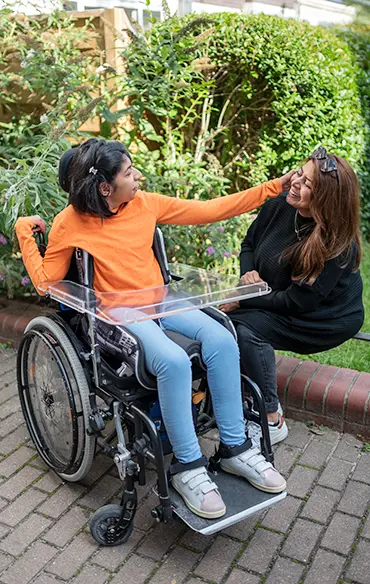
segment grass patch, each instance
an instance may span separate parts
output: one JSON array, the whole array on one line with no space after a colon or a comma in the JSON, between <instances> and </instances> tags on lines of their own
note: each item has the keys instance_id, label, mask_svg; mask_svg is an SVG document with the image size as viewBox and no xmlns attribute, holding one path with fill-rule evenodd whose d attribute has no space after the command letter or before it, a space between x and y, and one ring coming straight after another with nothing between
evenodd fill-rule
<instances>
[{"instance_id":1,"label":"grass patch","mask_svg":"<svg viewBox=\"0 0 370 584\"><path fill-rule=\"evenodd\" d=\"M370 372L370 342L351 340L329 351L307 355L300 355L288 352L279 352L286 356L295 356L305 360L313 360L322 364L326 364L341 367ZM362 332L370 332L370 243L364 243L363 250L363 258L361 266L361 273L364 287L363 300L365 311L365 320L362 328Z\"/></svg>"}]
</instances>

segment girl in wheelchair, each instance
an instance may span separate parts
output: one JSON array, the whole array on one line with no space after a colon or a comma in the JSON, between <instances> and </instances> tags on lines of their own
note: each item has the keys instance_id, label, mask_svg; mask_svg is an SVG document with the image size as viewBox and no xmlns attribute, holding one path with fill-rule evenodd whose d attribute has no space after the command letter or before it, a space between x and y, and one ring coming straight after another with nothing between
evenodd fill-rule
<instances>
[{"instance_id":1,"label":"girl in wheelchair","mask_svg":"<svg viewBox=\"0 0 370 584\"><path fill-rule=\"evenodd\" d=\"M100 292L123 290L132 291L163 285L163 278L152 248L155 224L206 224L242 214L258 207L269 197L275 197L289 188L290 174L239 193L206 201L185 200L139 190L140 172L133 167L130 154L120 142L91 139L67 152L61 158L59 173L60 184L69 194L69 205L55 218L50 232L45 257L41 256L33 236L35 226L45 231L44 221L37 216L19 218L15 227L25 265L36 289L41 282L63 279L67 274L75 248L82 248L94 258L94 289ZM162 331L175 331L200 342L220 438L218 454L222 470L247 479L256 488L269 493L279 493L286 488L285 480L252 443L246 434L242 402L238 344L227 329L203 312L195 311L164 317L157 321L147 321L126 326L141 340L147 370L157 378L159 400L164 423L174 454L170 470L172 484L192 512L204 518L222 517L227 512L221 494L207 472L207 459L202 455L194 427L191 403L192 376L190 359L182 348L169 339Z\"/></svg>"}]
</instances>

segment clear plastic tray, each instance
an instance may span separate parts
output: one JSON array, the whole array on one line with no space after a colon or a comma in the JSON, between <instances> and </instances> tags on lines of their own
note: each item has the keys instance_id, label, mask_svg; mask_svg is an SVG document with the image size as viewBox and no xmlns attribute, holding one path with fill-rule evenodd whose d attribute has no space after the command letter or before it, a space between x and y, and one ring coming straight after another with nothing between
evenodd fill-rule
<instances>
[{"instance_id":1,"label":"clear plastic tray","mask_svg":"<svg viewBox=\"0 0 370 584\"><path fill-rule=\"evenodd\" d=\"M174 279L167 285L134 291L110 292L99 292L67 280L48 282L39 285L39 289L55 300L79 312L89 314L107 323L114 325L126 325L131 323L154 319L196 309L208 307L268 294L271 290L266 283L262 282L257 284L239 285L239 277L235 275L221 275L182 264L174 264L169 266Z\"/></svg>"}]
</instances>

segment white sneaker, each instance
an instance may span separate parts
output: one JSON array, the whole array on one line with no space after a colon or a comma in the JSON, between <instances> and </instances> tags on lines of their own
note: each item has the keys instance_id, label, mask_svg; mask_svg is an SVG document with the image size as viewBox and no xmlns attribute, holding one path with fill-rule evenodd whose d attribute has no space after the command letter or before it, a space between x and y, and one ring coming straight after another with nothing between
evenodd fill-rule
<instances>
[{"instance_id":1,"label":"white sneaker","mask_svg":"<svg viewBox=\"0 0 370 584\"><path fill-rule=\"evenodd\" d=\"M188 508L195 514L201 517L209 519L213 519L221 517L226 513L226 507L219 492L216 484L212 482L204 466L198 468L182 472L172 475L171 480L173 486L183 499Z\"/></svg>"},{"instance_id":2,"label":"white sneaker","mask_svg":"<svg viewBox=\"0 0 370 584\"><path fill-rule=\"evenodd\" d=\"M272 446L284 440L288 435L288 428L286 424L285 420L283 416L279 414L279 418L278 422L274 424L275 423L269 422L268 424L271 443Z\"/></svg>"},{"instance_id":3,"label":"white sneaker","mask_svg":"<svg viewBox=\"0 0 370 584\"><path fill-rule=\"evenodd\" d=\"M221 469L235 475L240 476L248 480L253 486L262 491L270 493L279 493L286 489L286 481L274 467L269 461L268 463L257 447L253 447L232 458L221 458Z\"/></svg>"}]
</instances>

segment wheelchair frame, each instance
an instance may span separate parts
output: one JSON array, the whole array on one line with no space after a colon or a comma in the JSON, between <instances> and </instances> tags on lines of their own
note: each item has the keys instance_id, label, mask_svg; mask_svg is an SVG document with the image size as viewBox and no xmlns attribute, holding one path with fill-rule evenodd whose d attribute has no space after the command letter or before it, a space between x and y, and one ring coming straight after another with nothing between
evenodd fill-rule
<instances>
[{"instance_id":1,"label":"wheelchair frame","mask_svg":"<svg viewBox=\"0 0 370 584\"><path fill-rule=\"evenodd\" d=\"M119 378L101 356L96 336L95 316L89 314L83 316L87 321L89 346L84 347L69 324L74 311L62 312L51 318L64 332L72 344L84 371L89 390L89 411L88 426L85 430L89 436L93 436L97 445L115 462L120 477L125 483L119 510L112 504L98 510L91 519L90 527L94 538L102 545L114 545L125 542L131 533L138 501L135 484L146 485L145 460L153 462L156 466L158 505L151 511L155 520L170 524L177 512L172 500L167 476L160 432L148 412L148 404L153 401L154 393L131 380ZM268 461L273 463L273 454L270 441L265 404L260 390L254 382L242 374L242 388L251 394L256 412L248 401L244 403L246 420L258 424L262 429L261 450ZM37 334L42 336L42 332L32 329L32 320L20 343L17 366L19 391L23 412L30 432L42 457L53 468L49 458L41 451L31 423L29 408L27 404L27 388L28 373L24 367L31 336ZM85 252L76 249L76 265L80 281L87 287L91 287L93 271L93 259ZM169 271L162 233L157 227L154 238L153 248L166 284L172 277ZM195 427L198 435L217 426L211 409L210 392L206 391L205 404L207 412ZM284 498L286 493L276 496L263 494L266 507ZM104 438L101 433L110 419L114 422L114 430ZM205 311L223 319L230 320L221 312L213 308ZM56 355L56 349L44 333L43 340ZM110 513L113 520L105 525L103 520L104 513ZM219 530L208 525L199 531L206 533ZM97 396L108 406L105 410L97 405ZM217 470L216 459L210 458L210 469ZM198 379L205 383L205 373L199 372ZM67 468L60 475L67 480L73 480L66 475ZM123 427L127 429L127 443L125 437ZM103 531L98 527L104 524ZM76 413L72 411L72 420ZM212 520L204 520L209 524ZM111 446L116 438L116 444Z\"/></svg>"}]
</instances>

